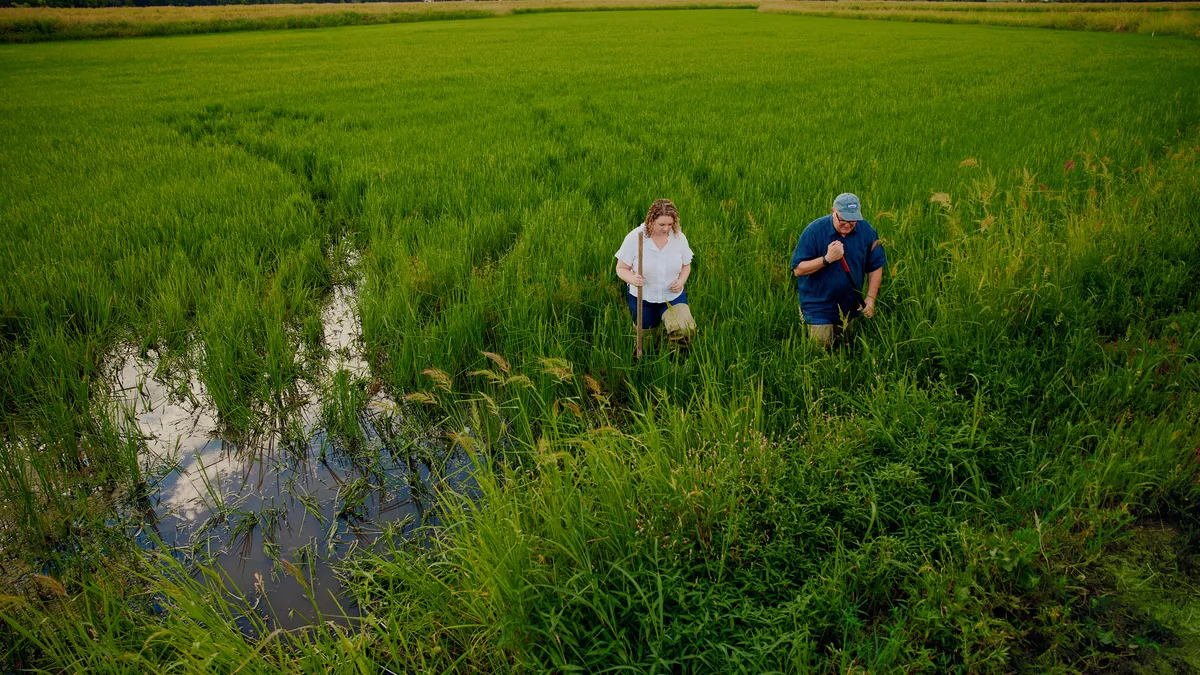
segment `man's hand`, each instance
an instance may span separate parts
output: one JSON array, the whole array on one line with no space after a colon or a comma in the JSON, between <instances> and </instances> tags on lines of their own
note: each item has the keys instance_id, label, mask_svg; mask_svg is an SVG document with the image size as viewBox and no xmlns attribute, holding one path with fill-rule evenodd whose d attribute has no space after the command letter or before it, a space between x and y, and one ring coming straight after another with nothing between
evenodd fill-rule
<instances>
[{"instance_id":1,"label":"man's hand","mask_svg":"<svg viewBox=\"0 0 1200 675\"><path fill-rule=\"evenodd\" d=\"M863 314L868 318L873 318L875 314L875 299L872 297L868 297L865 302L863 309Z\"/></svg>"},{"instance_id":2,"label":"man's hand","mask_svg":"<svg viewBox=\"0 0 1200 675\"><path fill-rule=\"evenodd\" d=\"M680 293L682 290L684 285L681 279L677 278L669 285L670 292L675 293Z\"/></svg>"},{"instance_id":3,"label":"man's hand","mask_svg":"<svg viewBox=\"0 0 1200 675\"><path fill-rule=\"evenodd\" d=\"M835 262L843 258L844 254L844 246L842 242L835 240L829 244L825 257L829 263Z\"/></svg>"}]
</instances>

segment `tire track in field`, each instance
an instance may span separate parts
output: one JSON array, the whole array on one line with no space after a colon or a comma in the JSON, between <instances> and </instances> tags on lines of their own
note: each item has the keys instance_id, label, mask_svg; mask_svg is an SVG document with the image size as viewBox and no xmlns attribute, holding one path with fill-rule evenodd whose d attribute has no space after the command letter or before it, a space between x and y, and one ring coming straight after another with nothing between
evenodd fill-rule
<instances>
[{"instance_id":1,"label":"tire track in field","mask_svg":"<svg viewBox=\"0 0 1200 675\"><path fill-rule=\"evenodd\" d=\"M316 236L320 238L320 248L333 273L327 281L332 287L333 304L339 304L339 288L354 285L357 249L345 251L338 244L358 230L365 206L368 183L365 179L346 180L340 165L323 156L305 137L313 132L322 133L326 120L323 114L276 108L257 107L244 110L233 110L221 104L211 104L195 112L167 117L163 121L194 147L212 150L223 148L236 150L248 156L274 165L295 180L299 190L312 204ZM289 342L294 350L291 358L296 359L305 354L304 315L289 319ZM348 346L329 344L327 324L324 348L335 350ZM316 296L325 296L330 287L314 289ZM347 255L341 260L331 259L340 251ZM266 276L274 276L279 270L270 268ZM355 322L361 325L361 317L354 316ZM323 306L327 301L318 298ZM323 315L322 324L329 318Z\"/></svg>"},{"instance_id":2,"label":"tire track in field","mask_svg":"<svg viewBox=\"0 0 1200 675\"><path fill-rule=\"evenodd\" d=\"M636 131L624 124L605 106L587 97L566 112L560 108L543 105L533 105L529 107L536 136L548 146L546 155L532 167L532 176L535 180L548 181L561 174L577 174L578 180L572 181L566 192L581 195L597 215L604 214L610 203L616 203L621 212L629 214L626 219L636 223L645 215L644 205L629 201L629 196L623 193L627 183L623 180L602 182L606 175L603 171L590 171L589 163L602 158L602 153L595 153L592 146L598 142L638 150L652 161L660 159L666 152L661 141L643 132Z\"/></svg>"},{"instance_id":3,"label":"tire track in field","mask_svg":"<svg viewBox=\"0 0 1200 675\"><path fill-rule=\"evenodd\" d=\"M358 232L362 220L369 184L366 179L349 175L337 163L303 140L304 134L317 133L338 121L327 119L324 114L281 108L255 108L236 110L222 104L212 104L192 113L173 116L164 121L194 146L214 145L238 149L250 156L273 164L292 176L312 202L326 236L322 249L332 252L336 243ZM487 277L501 267L502 262L517 246L524 230L520 221L501 223L484 229L483 236L475 238L472 250L466 252L471 264L472 276ZM440 289L436 279L424 278L427 270L409 269L406 276L415 274L434 289L422 291L413 300L419 327L423 329L442 320L453 297L456 283ZM421 247L414 236L409 245L417 253ZM425 219L447 214L424 214Z\"/></svg>"},{"instance_id":4,"label":"tire track in field","mask_svg":"<svg viewBox=\"0 0 1200 675\"><path fill-rule=\"evenodd\" d=\"M326 123L324 114L276 108L252 108L243 112L235 111L221 104L212 104L197 112L169 117L164 121L184 138L198 147L210 143L238 149L255 158L272 163L295 178L314 205L319 221L324 225L328 239L324 242L326 249L357 228L364 208L368 184L362 179L347 180L337 163L329 160L311 146L269 142L268 137L286 130L287 125L313 128Z\"/></svg>"},{"instance_id":5,"label":"tire track in field","mask_svg":"<svg viewBox=\"0 0 1200 675\"><path fill-rule=\"evenodd\" d=\"M629 199L616 184L596 184L597 173L586 170L595 155L588 142L602 139L605 144L626 147L640 155L639 160L652 164L661 164L671 157L678 159L680 153L672 147L674 140L620 121L609 108L589 98L576 103L569 115L544 105L529 106L533 125L540 136L550 147L540 162L534 165L532 175L537 180L549 180L561 173L575 171L583 177L575 186L575 190L585 198L597 214L603 213L610 202L616 201L631 222L637 222L646 215L642 203L625 203ZM703 197L714 202L722 202L731 199L737 188L746 178L744 169L728 165L716 157L703 157L679 169L686 180L690 182Z\"/></svg>"}]
</instances>

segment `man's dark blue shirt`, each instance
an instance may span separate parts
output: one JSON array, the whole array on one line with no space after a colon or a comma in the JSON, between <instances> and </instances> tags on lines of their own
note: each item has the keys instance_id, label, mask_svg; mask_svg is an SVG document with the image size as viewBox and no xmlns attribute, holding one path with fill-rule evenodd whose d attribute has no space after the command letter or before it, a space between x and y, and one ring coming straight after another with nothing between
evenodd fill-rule
<instances>
[{"instance_id":1,"label":"man's dark blue shirt","mask_svg":"<svg viewBox=\"0 0 1200 675\"><path fill-rule=\"evenodd\" d=\"M844 256L854 280L864 294L867 289L863 285L866 275L887 265L883 245L872 246L879 240L878 234L866 220L860 220L852 232L844 237L835 231L832 213L816 220L809 224L800 236L792 256L790 269L794 269L801 262L818 258L826 254L829 244L835 240L843 242ZM852 317L857 315L864 298L854 286L839 262L834 261L812 274L799 277L797 283L800 306L806 322L815 325L839 323L842 315Z\"/></svg>"}]
</instances>

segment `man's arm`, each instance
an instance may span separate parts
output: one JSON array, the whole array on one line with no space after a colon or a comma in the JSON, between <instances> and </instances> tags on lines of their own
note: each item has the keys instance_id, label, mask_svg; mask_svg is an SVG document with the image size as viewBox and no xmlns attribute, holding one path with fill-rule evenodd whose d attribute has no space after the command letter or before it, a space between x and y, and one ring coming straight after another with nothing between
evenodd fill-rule
<instances>
[{"instance_id":1,"label":"man's arm","mask_svg":"<svg viewBox=\"0 0 1200 675\"><path fill-rule=\"evenodd\" d=\"M813 274L826 266L825 257L818 257L813 259L800 262L792 270L795 277L805 276Z\"/></svg>"},{"instance_id":2,"label":"man's arm","mask_svg":"<svg viewBox=\"0 0 1200 675\"><path fill-rule=\"evenodd\" d=\"M875 302L881 283L883 271L883 266L868 274L868 285L863 312L867 318L873 318L875 311Z\"/></svg>"},{"instance_id":3,"label":"man's arm","mask_svg":"<svg viewBox=\"0 0 1200 675\"><path fill-rule=\"evenodd\" d=\"M841 242L835 240L829 244L828 248L821 256L817 257L797 263L798 256L793 256L793 274L797 277L810 275L839 260L844 256L844 248Z\"/></svg>"},{"instance_id":4,"label":"man's arm","mask_svg":"<svg viewBox=\"0 0 1200 675\"><path fill-rule=\"evenodd\" d=\"M887 259L881 239L876 239L871 245L867 257L867 268L873 270L868 273L868 280L863 312L867 318L873 317L875 312L875 303L881 282L883 270L887 263Z\"/></svg>"},{"instance_id":5,"label":"man's arm","mask_svg":"<svg viewBox=\"0 0 1200 675\"><path fill-rule=\"evenodd\" d=\"M819 246L814 246L812 242L804 240L807 230L798 240L791 261L791 267L794 277L808 276L822 269L826 266L836 261L837 257L828 255L833 251L827 250L821 255Z\"/></svg>"}]
</instances>

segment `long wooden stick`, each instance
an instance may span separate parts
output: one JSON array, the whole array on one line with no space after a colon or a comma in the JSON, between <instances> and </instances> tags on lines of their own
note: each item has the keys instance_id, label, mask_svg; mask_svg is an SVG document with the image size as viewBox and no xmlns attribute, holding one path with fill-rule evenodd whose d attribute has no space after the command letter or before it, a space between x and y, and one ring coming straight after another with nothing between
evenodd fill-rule
<instances>
[{"instance_id":1,"label":"long wooden stick","mask_svg":"<svg viewBox=\"0 0 1200 675\"><path fill-rule=\"evenodd\" d=\"M639 360L643 354L643 333L642 329L643 321L643 293L644 279L643 285L637 287L637 321L636 344L636 356ZM638 243L638 256L637 264L638 266L637 273L640 277L643 273L643 252L644 232L639 232Z\"/></svg>"}]
</instances>

